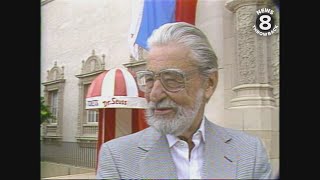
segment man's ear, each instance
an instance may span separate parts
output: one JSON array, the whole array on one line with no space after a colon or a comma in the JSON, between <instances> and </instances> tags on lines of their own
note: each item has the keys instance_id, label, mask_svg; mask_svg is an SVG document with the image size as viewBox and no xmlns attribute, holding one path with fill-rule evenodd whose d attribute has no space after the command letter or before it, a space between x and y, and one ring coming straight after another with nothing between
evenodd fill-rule
<instances>
[{"instance_id":1,"label":"man's ear","mask_svg":"<svg viewBox=\"0 0 320 180\"><path fill-rule=\"evenodd\" d=\"M209 77L205 86L205 97L207 101L208 101L214 92L217 86L218 80L218 71L216 71L212 73Z\"/></svg>"}]
</instances>

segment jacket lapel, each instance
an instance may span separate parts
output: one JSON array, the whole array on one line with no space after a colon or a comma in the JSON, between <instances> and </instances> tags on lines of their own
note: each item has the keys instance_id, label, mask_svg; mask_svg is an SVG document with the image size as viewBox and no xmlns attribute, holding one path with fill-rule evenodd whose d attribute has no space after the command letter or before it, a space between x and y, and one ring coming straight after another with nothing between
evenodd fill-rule
<instances>
[{"instance_id":1,"label":"jacket lapel","mask_svg":"<svg viewBox=\"0 0 320 180\"><path fill-rule=\"evenodd\" d=\"M236 173L237 153L236 149L228 143L232 139L223 128L221 128L205 119L205 139L206 137L205 143L204 162L203 166L202 177L206 179L236 179Z\"/></svg>"},{"instance_id":2,"label":"jacket lapel","mask_svg":"<svg viewBox=\"0 0 320 180\"><path fill-rule=\"evenodd\" d=\"M204 161L202 173L202 178L207 179L236 179L236 169L237 159L238 155L236 150L233 146L229 144L231 138L226 131L222 128L216 125L205 119L205 144ZM162 135L152 127L147 128L140 141L139 147L142 153L142 157L139 162L139 169L143 179L177 179L176 169L172 158L170 152L169 146L166 137Z\"/></svg>"},{"instance_id":3,"label":"jacket lapel","mask_svg":"<svg viewBox=\"0 0 320 180\"><path fill-rule=\"evenodd\" d=\"M139 161L139 169L143 179L145 178L148 179L177 179L176 171L174 163L170 153L169 146L166 137L157 132L153 127L149 127L142 137L140 141L139 147L144 154L143 158Z\"/></svg>"}]
</instances>

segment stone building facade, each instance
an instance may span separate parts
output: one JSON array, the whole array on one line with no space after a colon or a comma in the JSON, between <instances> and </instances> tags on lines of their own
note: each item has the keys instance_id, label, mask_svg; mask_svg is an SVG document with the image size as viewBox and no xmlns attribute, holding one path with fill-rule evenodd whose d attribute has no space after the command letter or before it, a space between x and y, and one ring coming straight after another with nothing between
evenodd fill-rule
<instances>
[{"instance_id":1,"label":"stone building facade","mask_svg":"<svg viewBox=\"0 0 320 180\"><path fill-rule=\"evenodd\" d=\"M88 87L93 79L104 70L116 67L126 67L135 71L144 68L145 64L144 57L147 52L140 50L141 58L137 60L130 58L128 43L128 33L131 21L131 12L134 1L130 0L113 1L109 0L42 0L41 5L41 91L47 102L55 105L56 120L48 124L42 125L42 141L60 142L95 143L97 135L97 124L95 120L96 112L89 112L84 109L84 96ZM258 0L198 0L195 25L206 33L218 57L219 69L219 83L216 91L207 105L205 114L209 120L222 126L241 130L254 135L261 137L267 149L274 171L278 173L279 165L279 33L279 28L273 35L265 37L257 35L252 28L257 18L256 10L267 7L275 11L275 23L279 24L279 13L277 9L270 1ZM89 122L88 119L94 120Z\"/></svg>"}]
</instances>

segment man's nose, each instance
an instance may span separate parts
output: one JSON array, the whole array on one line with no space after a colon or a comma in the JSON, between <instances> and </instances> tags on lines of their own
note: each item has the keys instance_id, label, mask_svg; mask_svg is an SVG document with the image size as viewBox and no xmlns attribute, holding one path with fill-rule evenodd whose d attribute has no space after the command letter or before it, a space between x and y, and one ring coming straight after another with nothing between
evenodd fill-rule
<instances>
[{"instance_id":1,"label":"man's nose","mask_svg":"<svg viewBox=\"0 0 320 180\"><path fill-rule=\"evenodd\" d=\"M163 99L167 96L164 90L164 88L161 83L160 80L156 80L154 83L154 84L151 90L149 95L150 101L155 102L157 102Z\"/></svg>"}]
</instances>

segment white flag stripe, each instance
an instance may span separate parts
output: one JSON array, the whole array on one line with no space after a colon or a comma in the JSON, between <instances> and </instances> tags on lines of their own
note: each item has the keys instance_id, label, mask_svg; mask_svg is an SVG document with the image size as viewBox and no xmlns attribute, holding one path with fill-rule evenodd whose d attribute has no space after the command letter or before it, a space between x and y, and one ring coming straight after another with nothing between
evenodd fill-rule
<instances>
[{"instance_id":1,"label":"white flag stripe","mask_svg":"<svg viewBox=\"0 0 320 180\"><path fill-rule=\"evenodd\" d=\"M140 28L143 13L144 1L145 0L132 0L131 19L131 23L130 27L128 40L129 44L130 52L133 57L137 60L139 59L138 47L140 47L135 43L137 36L138 32Z\"/></svg>"}]
</instances>

